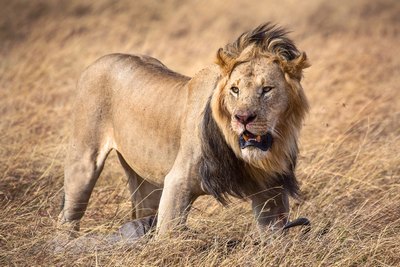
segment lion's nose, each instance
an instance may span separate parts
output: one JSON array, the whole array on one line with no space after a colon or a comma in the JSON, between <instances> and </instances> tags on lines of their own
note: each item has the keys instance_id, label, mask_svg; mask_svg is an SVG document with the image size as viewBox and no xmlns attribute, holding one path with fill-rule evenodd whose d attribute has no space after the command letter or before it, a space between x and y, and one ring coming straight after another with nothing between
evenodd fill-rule
<instances>
[{"instance_id":1,"label":"lion's nose","mask_svg":"<svg viewBox=\"0 0 400 267\"><path fill-rule=\"evenodd\" d=\"M255 120L256 116L256 114L247 112L238 112L235 116L236 120L237 120L241 123L245 125Z\"/></svg>"}]
</instances>

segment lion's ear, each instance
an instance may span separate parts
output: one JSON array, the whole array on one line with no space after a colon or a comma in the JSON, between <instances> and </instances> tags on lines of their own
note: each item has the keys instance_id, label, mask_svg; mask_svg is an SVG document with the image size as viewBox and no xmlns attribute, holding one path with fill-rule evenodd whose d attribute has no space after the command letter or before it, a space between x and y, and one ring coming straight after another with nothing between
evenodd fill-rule
<instances>
[{"instance_id":1,"label":"lion's ear","mask_svg":"<svg viewBox=\"0 0 400 267\"><path fill-rule=\"evenodd\" d=\"M285 71L287 72L293 77L300 81L302 77L302 70L311 66L311 65L309 61L305 52L301 52L301 54L297 57L292 60L287 62L285 67Z\"/></svg>"},{"instance_id":2,"label":"lion's ear","mask_svg":"<svg viewBox=\"0 0 400 267\"><path fill-rule=\"evenodd\" d=\"M215 63L219 66L223 74L225 74L225 75L229 73L231 69L233 61L234 61L232 57L225 52L223 48L220 48L217 52L216 59Z\"/></svg>"}]
</instances>

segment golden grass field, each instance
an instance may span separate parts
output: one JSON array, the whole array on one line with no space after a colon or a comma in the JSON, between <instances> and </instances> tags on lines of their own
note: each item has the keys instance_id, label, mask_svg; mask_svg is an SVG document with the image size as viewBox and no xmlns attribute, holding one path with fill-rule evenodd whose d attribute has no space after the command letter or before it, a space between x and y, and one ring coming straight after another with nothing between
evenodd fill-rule
<instances>
[{"instance_id":1,"label":"golden grass field","mask_svg":"<svg viewBox=\"0 0 400 267\"><path fill-rule=\"evenodd\" d=\"M245 1L100 1L0 0L0 266L69 266L73 265L98 266L400 266L400 4L398 0L369 1L355 0L325 1L321 0ZM266 245L258 245L251 241L255 226L249 204L235 199L226 209L209 197L200 197L191 213L188 225L198 233L181 232L167 239L143 241L132 247L116 246L108 249L83 252L66 251L53 253L49 244L56 232L56 222L60 207L64 160L69 132L76 81L86 66L101 56L112 52L141 53L156 57L172 69L187 75L193 75L203 67L213 62L218 48L234 40L239 34L267 21L272 21L292 30L291 36L302 50L306 51L313 65L306 70L303 84L311 105L301 136L301 149L297 174L303 193L300 200L291 200L291 219L304 215L312 221L312 230L304 237L298 228ZM88 210L82 222L83 233L90 231L105 233L113 231L130 219L130 203L123 171L113 154L109 159L92 196ZM232 240L241 240L236 246L231 246Z\"/></svg>"}]
</instances>

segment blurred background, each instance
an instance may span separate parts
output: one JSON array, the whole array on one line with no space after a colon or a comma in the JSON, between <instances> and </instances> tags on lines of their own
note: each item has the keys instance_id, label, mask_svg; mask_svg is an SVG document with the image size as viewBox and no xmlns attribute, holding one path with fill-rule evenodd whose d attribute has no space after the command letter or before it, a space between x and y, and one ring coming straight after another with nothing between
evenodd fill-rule
<instances>
[{"instance_id":1,"label":"blurred background","mask_svg":"<svg viewBox=\"0 0 400 267\"><path fill-rule=\"evenodd\" d=\"M167 264L218 266L261 265L291 265L294 261L300 266L334 265L347 266L393 266L399 263L400 173L400 98L400 2L396 0L280 1L184 1L172 0L122 1L0 0L0 265L66 265L73 264L94 265L100 256L104 265L163 265ZM254 246L245 246L227 254L224 245L228 237L246 238L253 226L249 204L236 201L225 209L206 196L197 202L189 220L190 225L203 233L202 237L213 244L209 246L188 244L183 237L170 240L171 247L156 242L135 252L114 251L116 257L103 252L99 254L50 256L43 249L55 231L54 224L59 211L63 174L63 163L69 132L76 81L84 68L98 58L109 53L139 53L156 57L173 70L191 76L213 62L217 50L243 33L268 20L291 30L290 36L311 60L312 67L305 70L303 85L312 107L301 135L301 155L297 172L303 192L302 199L293 201L292 214L307 216L316 224L315 233L329 224L334 230L308 247L297 243L286 244L285 258L280 249L283 239L270 248L267 256ZM129 220L130 210L125 177L112 154L94 192L86 217L82 223L83 230L109 231Z\"/></svg>"}]
</instances>

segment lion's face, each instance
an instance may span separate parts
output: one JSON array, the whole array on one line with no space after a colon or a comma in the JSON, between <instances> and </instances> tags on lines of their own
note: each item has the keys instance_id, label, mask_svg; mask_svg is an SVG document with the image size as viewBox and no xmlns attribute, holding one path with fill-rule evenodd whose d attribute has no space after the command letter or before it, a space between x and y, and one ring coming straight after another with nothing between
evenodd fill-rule
<instances>
[{"instance_id":1,"label":"lion's face","mask_svg":"<svg viewBox=\"0 0 400 267\"><path fill-rule=\"evenodd\" d=\"M279 131L276 127L279 121L283 118L289 104L288 84L285 79L284 74L278 64L271 59L263 57L260 57L239 65L235 67L227 81L222 93L223 100L226 109L230 117L230 124L233 131L239 139L239 145L244 159L259 159L266 156L272 144L274 136L279 135Z\"/></svg>"},{"instance_id":2,"label":"lion's face","mask_svg":"<svg viewBox=\"0 0 400 267\"><path fill-rule=\"evenodd\" d=\"M216 62L220 70L220 80L211 98L211 107L214 120L223 134L225 140L237 157L241 158L251 165L263 170L267 170L271 172L281 172L288 169L292 160L297 154L297 141L302 122L308 109L308 103L301 85L303 70L310 66L305 53L298 50L292 41L285 36L286 32L281 29L269 31L274 28L263 26L254 31L243 34L235 42L228 44L217 51Z\"/></svg>"}]
</instances>

